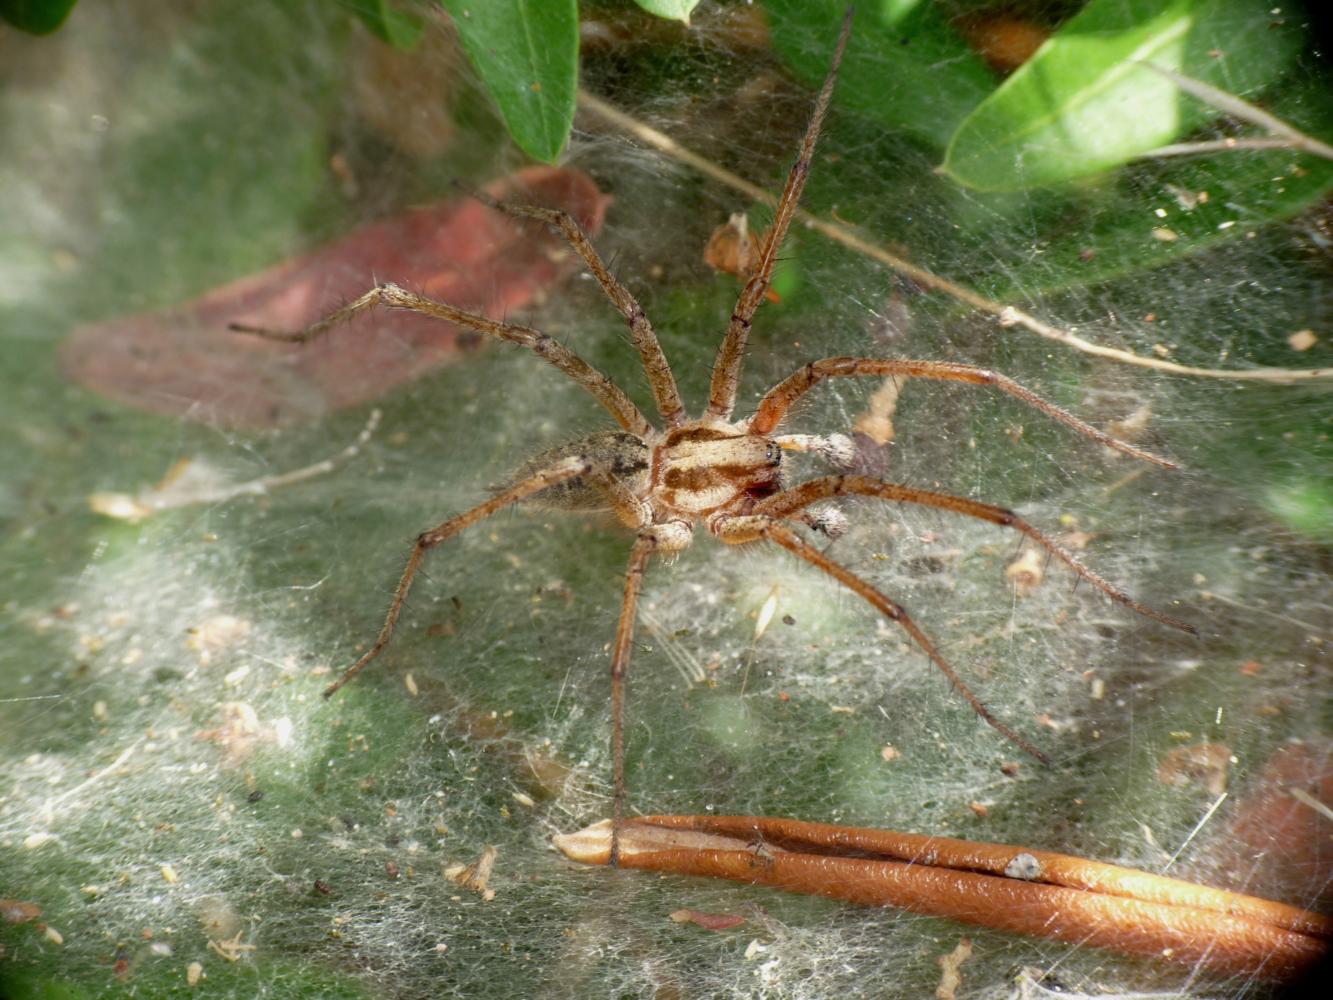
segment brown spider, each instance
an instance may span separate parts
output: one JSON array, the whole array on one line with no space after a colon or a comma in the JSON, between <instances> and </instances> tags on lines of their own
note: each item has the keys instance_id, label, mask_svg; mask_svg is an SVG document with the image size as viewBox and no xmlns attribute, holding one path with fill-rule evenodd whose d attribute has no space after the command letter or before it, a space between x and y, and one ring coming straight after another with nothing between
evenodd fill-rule
<instances>
[{"instance_id":1,"label":"brown spider","mask_svg":"<svg viewBox=\"0 0 1333 1000\"><path fill-rule=\"evenodd\" d=\"M577 223L564 211L481 200L512 216L537 220L561 232L625 319L640 354L664 428L656 428L610 379L542 332L521 325L491 320L390 284L381 285L302 331L284 332L232 324L234 329L281 341L307 342L377 304L438 318L528 348L594 395L622 428L590 435L532 458L493 497L419 535L377 639L323 694L330 697L378 656L390 640L414 578L428 550L496 512L523 500L566 510L610 510L637 535L630 554L611 662L613 831L620 829L625 799L623 728L626 676L643 574L652 555L670 556L690 546L697 521L729 546L767 539L828 574L899 624L984 720L1021 749L1046 763L1047 757L991 713L900 605L845 567L826 556L784 523L795 520L836 535L843 523L839 512L811 510L820 501L851 494L934 507L1015 528L1115 601L1175 628L1194 633L1192 626L1139 603L1082 564L1072 553L1006 508L859 475L831 475L787 487L782 470L783 449L837 453L841 436L775 435L792 404L827 378L858 376L911 377L995 386L1100 444L1169 469L1175 465L1102 432L999 373L975 366L945 362L838 357L812 361L767 392L750 418L732 420L743 356L754 313L765 297L781 245L799 202L850 30L849 11L835 54L755 267L738 299L714 366L707 407L698 419L688 418L668 362L640 305L609 271Z\"/></svg>"}]
</instances>

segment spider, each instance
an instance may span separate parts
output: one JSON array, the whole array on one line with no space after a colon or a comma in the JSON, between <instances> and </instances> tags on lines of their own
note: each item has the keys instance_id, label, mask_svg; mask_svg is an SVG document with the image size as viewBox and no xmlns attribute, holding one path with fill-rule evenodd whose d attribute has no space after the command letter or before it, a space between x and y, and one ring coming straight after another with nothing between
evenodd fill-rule
<instances>
[{"instance_id":1,"label":"spider","mask_svg":"<svg viewBox=\"0 0 1333 1000\"><path fill-rule=\"evenodd\" d=\"M837 474L788 485L783 470L783 451L817 451L833 457L846 445L840 435L776 434L792 405L826 379L865 376L922 378L994 387L1100 444L1168 469L1175 464L1102 432L996 371L961 363L834 356L810 362L769 390L749 417L733 419L744 352L754 316L767 291L779 251L801 197L850 31L850 11L843 23L835 53L755 265L735 306L713 368L708 403L698 418L688 416L672 372L648 318L634 297L610 272L574 218L560 210L499 202L477 193L483 203L517 218L535 220L559 232L575 251L627 323L647 376L662 426L655 426L615 383L551 337L527 326L489 319L391 284L380 285L303 330L283 331L233 324L232 329L284 342L307 342L375 305L403 309L449 322L527 348L589 392L620 427L580 438L528 460L491 498L418 535L381 629L372 646L323 692L328 698L375 660L388 644L426 553L448 539L519 501L574 511L609 510L634 533L610 663L613 782L612 865L626 801L623 728L627 677L638 598L650 559L675 556L691 544L697 524L727 546L767 540L832 577L901 627L985 722L1022 750L1045 763L1048 757L995 716L964 682L928 636L896 601L803 538L788 525L794 521L835 536L846 524L839 511L816 506L837 497L855 495L933 507L1016 529L1116 602L1167 625L1195 634L1192 625L1141 604L1087 567L1068 550L1010 510L984 502L859 475Z\"/></svg>"}]
</instances>

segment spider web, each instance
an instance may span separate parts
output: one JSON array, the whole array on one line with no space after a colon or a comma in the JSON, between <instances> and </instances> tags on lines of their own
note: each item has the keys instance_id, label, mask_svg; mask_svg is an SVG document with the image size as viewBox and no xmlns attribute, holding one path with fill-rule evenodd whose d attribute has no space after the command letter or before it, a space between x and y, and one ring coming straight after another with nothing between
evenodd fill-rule
<instances>
[{"instance_id":1,"label":"spider web","mask_svg":"<svg viewBox=\"0 0 1333 1000\"><path fill-rule=\"evenodd\" d=\"M156 481L175 460L205 458L238 481L309 464L355 439L364 411L272 435L243 434L121 410L59 382L52 357L73 324L186 299L384 214L521 165L464 66L433 47L423 57L451 93L444 125L424 109L386 127L362 103L369 44L331 4L258 11L206 3L175 11L130 1L80 11L54 40L0 39L26 74L6 93L0 215L25 222L0 239L7 355L0 513L9 590L0 637L0 894L39 904L55 937L29 923L0 930L0 993L23 997L56 976L82 995L174 995L198 961L211 996L923 996L936 989L940 957L970 937L964 995L1267 996L1270 984L922 918L724 884L571 866L549 840L610 813L606 663L629 545L623 531L592 519L518 509L493 518L430 557L389 653L332 703L317 693L373 636L414 535L477 501L528 455L608 424L588 395L521 353L487 349L384 400L382 428L354 464L271 497L181 509L130 525L86 513L89 494ZM894 414L897 438L878 455L890 479L1012 506L1039 528L1077 540L1089 565L1139 598L1199 624L1199 641L1136 618L1039 558L1030 592L1005 573L1026 551L1002 529L933 512L848 502L851 531L826 551L903 603L987 704L1056 761L1041 769L981 722L892 624L781 549L724 549L703 536L673 564L650 567L631 674L627 740L631 806L639 812L760 813L1019 844L1142 867L1317 908L1327 905L1328 859L1291 853L1281 781L1328 788L1328 392L1177 377L1089 358L986 319L806 231L784 250L779 303L760 309L738 411L809 358L847 353L956 360L996 367L1097 425L1138 419L1146 445L1181 460L1179 473L1141 467L981 389L907 383ZM1116 193L971 195L929 174L939 155L835 102L805 206L847 219L920 264L1107 345L1204 367L1328 365L1327 219L1314 212L1276 223L1242 219L1236 236L1159 265L1080 280L1059 257L1070 220L1094 233L1125 211L1184 213L1161 165L1130 168ZM776 191L804 126L811 95L713 6L687 31L601 9L585 13L584 86L727 168ZM701 264L708 233L735 211L766 216L721 184L583 118L568 158L616 197L598 246L647 309L695 411L738 285ZM591 280L574 279L522 318L564 341L649 407L624 326ZM878 387L868 380L819 386L791 415L789 430L847 432ZM488 900L443 875L491 846L498 848ZM669 920L677 909L745 916L745 925L719 934ZM1294 69L1291 93L1316 95L1327 70L1309 58ZM1183 750L1216 746L1224 765L1195 775ZM1305 355L1286 340L1307 327L1321 340ZM1295 101L1317 120L1328 98Z\"/></svg>"}]
</instances>

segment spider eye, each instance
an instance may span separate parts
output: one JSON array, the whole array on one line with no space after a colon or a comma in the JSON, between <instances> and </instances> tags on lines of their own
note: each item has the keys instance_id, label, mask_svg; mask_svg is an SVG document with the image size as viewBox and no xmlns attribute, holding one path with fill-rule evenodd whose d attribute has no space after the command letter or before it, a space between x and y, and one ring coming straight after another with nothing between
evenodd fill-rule
<instances>
[{"instance_id":1,"label":"spider eye","mask_svg":"<svg viewBox=\"0 0 1333 1000\"><path fill-rule=\"evenodd\" d=\"M780 446L775 442L771 441L767 443L767 461L770 466L776 466L780 465L782 459Z\"/></svg>"}]
</instances>

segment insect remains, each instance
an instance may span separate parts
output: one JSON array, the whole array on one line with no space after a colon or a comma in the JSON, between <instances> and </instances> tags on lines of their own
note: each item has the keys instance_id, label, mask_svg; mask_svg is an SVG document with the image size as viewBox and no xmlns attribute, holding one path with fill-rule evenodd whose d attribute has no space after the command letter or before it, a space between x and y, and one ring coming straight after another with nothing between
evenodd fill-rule
<instances>
[{"instance_id":1,"label":"insect remains","mask_svg":"<svg viewBox=\"0 0 1333 1000\"><path fill-rule=\"evenodd\" d=\"M791 406L825 379L871 376L931 379L997 388L1095 442L1164 468L1175 464L1102 432L996 371L961 363L835 356L812 361L769 390L749 417L733 418L744 353L755 312L766 296L778 254L801 197L850 30L849 12L808 126L758 256L736 304L714 365L707 405L699 417L688 416L671 369L647 316L633 296L612 274L573 218L563 211L478 198L498 211L546 224L563 235L626 321L652 391L661 426L652 423L615 383L551 337L523 325L492 320L391 284L380 285L305 329L289 332L232 324L232 329L286 342L308 342L367 309L382 306L435 317L530 350L591 394L620 426L534 456L489 499L418 535L381 630L373 645L323 693L328 698L376 659L390 641L412 583L427 553L465 529L514 504L524 502L571 510L609 510L634 533L611 658L613 830L619 831L626 800L623 730L627 676L640 589L650 560L678 553L691 544L697 525L725 545L772 542L827 574L899 625L984 720L1015 745L1044 762L1046 755L1000 720L970 690L927 635L897 602L807 541L791 526L794 522L835 535L845 525L841 513L818 505L849 494L932 507L1011 528L1025 535L1111 599L1140 614L1191 634L1193 626L1142 604L1083 564L1073 553L1010 510L984 502L859 475L829 475L791 486L784 476L783 451L816 451L835 456L847 447L842 435L778 434Z\"/></svg>"}]
</instances>

